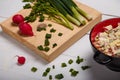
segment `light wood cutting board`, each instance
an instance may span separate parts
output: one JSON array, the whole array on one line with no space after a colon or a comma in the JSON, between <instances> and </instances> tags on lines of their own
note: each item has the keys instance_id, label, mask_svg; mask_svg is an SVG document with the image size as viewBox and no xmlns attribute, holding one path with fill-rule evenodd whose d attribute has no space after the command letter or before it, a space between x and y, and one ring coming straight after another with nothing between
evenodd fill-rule
<instances>
[{"instance_id":1,"label":"light wood cutting board","mask_svg":"<svg viewBox=\"0 0 120 80\"><path fill-rule=\"evenodd\" d=\"M18 41L26 46L42 57L47 61L50 62L56 58L58 56L65 50L78 40L85 34L97 23L101 20L101 13L98 11L84 4L76 2L79 7L91 15L94 18L91 21L87 22L87 24L83 26L79 27L78 27L74 25L72 26L74 26L74 30L73 31L67 28L66 28L63 26L48 20L45 20L44 23L48 24L52 24L52 27L47 27L47 30L46 31L38 32L36 30L37 26L41 23L36 20L34 23L30 23L31 27L32 26L34 34L35 34L35 36L29 37L22 36L18 34L18 32L19 28L16 26L14 26L10 23L12 23L12 16L6 20L1 23L0 24L2 28L3 31L9 35L14 38ZM52 33L52 38L50 40L50 50L47 52L38 50L37 46L42 45L44 44L45 36L46 33L50 33L50 29L52 28L56 29L56 32L54 33ZM24 15L23 16L29 15L27 14L31 11L29 9L27 10L22 10L17 13ZM52 44L55 44L53 43L57 43L57 46L54 48L52 48ZM59 32L63 33L63 35L61 37L59 36L58 35ZM81 46L83 45L78 45Z\"/></svg>"}]
</instances>

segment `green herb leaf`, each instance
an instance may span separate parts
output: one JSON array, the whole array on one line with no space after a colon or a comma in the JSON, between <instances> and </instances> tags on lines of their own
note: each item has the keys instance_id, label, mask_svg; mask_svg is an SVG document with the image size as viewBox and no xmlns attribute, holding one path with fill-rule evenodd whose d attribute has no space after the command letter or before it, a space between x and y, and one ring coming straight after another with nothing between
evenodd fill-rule
<instances>
[{"instance_id":1,"label":"green herb leaf","mask_svg":"<svg viewBox=\"0 0 120 80\"><path fill-rule=\"evenodd\" d=\"M54 76L56 77L54 78L59 79L63 79L64 78L63 74L58 74Z\"/></svg>"},{"instance_id":2,"label":"green herb leaf","mask_svg":"<svg viewBox=\"0 0 120 80\"><path fill-rule=\"evenodd\" d=\"M45 38L49 39L53 36L52 35L47 33L45 37Z\"/></svg>"},{"instance_id":3,"label":"green herb leaf","mask_svg":"<svg viewBox=\"0 0 120 80\"><path fill-rule=\"evenodd\" d=\"M78 76L76 75L80 72L78 71L72 70L71 72L71 76L75 76L73 77Z\"/></svg>"},{"instance_id":4,"label":"green herb leaf","mask_svg":"<svg viewBox=\"0 0 120 80\"><path fill-rule=\"evenodd\" d=\"M45 46L49 46L50 43L48 39L45 39L45 43L44 44Z\"/></svg>"},{"instance_id":5,"label":"green herb leaf","mask_svg":"<svg viewBox=\"0 0 120 80\"><path fill-rule=\"evenodd\" d=\"M46 46L44 49L44 51L48 52L50 49L50 48Z\"/></svg>"},{"instance_id":6,"label":"green herb leaf","mask_svg":"<svg viewBox=\"0 0 120 80\"><path fill-rule=\"evenodd\" d=\"M49 80L52 80L52 75L49 75Z\"/></svg>"},{"instance_id":7,"label":"green herb leaf","mask_svg":"<svg viewBox=\"0 0 120 80\"><path fill-rule=\"evenodd\" d=\"M37 27L37 31L44 31L42 30L46 31L46 28L44 27Z\"/></svg>"},{"instance_id":8,"label":"green herb leaf","mask_svg":"<svg viewBox=\"0 0 120 80\"><path fill-rule=\"evenodd\" d=\"M44 50L43 46L41 45L39 46L38 47L39 50Z\"/></svg>"},{"instance_id":9,"label":"green herb leaf","mask_svg":"<svg viewBox=\"0 0 120 80\"><path fill-rule=\"evenodd\" d=\"M62 63L61 66L62 67L67 67L67 64L66 63Z\"/></svg>"},{"instance_id":10,"label":"green herb leaf","mask_svg":"<svg viewBox=\"0 0 120 80\"><path fill-rule=\"evenodd\" d=\"M57 46L57 43L54 43L53 46L53 48Z\"/></svg>"},{"instance_id":11,"label":"green herb leaf","mask_svg":"<svg viewBox=\"0 0 120 80\"><path fill-rule=\"evenodd\" d=\"M78 55L77 58L76 63L79 64L84 61L84 59L79 57Z\"/></svg>"},{"instance_id":12,"label":"green herb leaf","mask_svg":"<svg viewBox=\"0 0 120 80\"><path fill-rule=\"evenodd\" d=\"M74 63L73 62L73 60L71 59L67 62L70 64Z\"/></svg>"},{"instance_id":13,"label":"green herb leaf","mask_svg":"<svg viewBox=\"0 0 120 80\"><path fill-rule=\"evenodd\" d=\"M85 70L91 67L89 66L85 65L87 66L81 66L82 70Z\"/></svg>"},{"instance_id":14,"label":"green herb leaf","mask_svg":"<svg viewBox=\"0 0 120 80\"><path fill-rule=\"evenodd\" d=\"M37 68L36 67L32 67L31 70L32 72L36 72L37 70Z\"/></svg>"},{"instance_id":15,"label":"green herb leaf","mask_svg":"<svg viewBox=\"0 0 120 80\"><path fill-rule=\"evenodd\" d=\"M41 76L46 77L48 74L48 72L43 72L43 75Z\"/></svg>"},{"instance_id":16,"label":"green herb leaf","mask_svg":"<svg viewBox=\"0 0 120 80\"><path fill-rule=\"evenodd\" d=\"M51 31L49 32L53 32L53 33L57 31L53 28L49 30Z\"/></svg>"},{"instance_id":17,"label":"green herb leaf","mask_svg":"<svg viewBox=\"0 0 120 80\"><path fill-rule=\"evenodd\" d=\"M52 68L55 69L55 65L53 65Z\"/></svg>"},{"instance_id":18,"label":"green herb leaf","mask_svg":"<svg viewBox=\"0 0 120 80\"><path fill-rule=\"evenodd\" d=\"M31 5L28 3L23 6L24 9L27 9L31 8Z\"/></svg>"},{"instance_id":19,"label":"green herb leaf","mask_svg":"<svg viewBox=\"0 0 120 80\"><path fill-rule=\"evenodd\" d=\"M48 24L49 27L53 26L51 25L53 24Z\"/></svg>"},{"instance_id":20,"label":"green herb leaf","mask_svg":"<svg viewBox=\"0 0 120 80\"><path fill-rule=\"evenodd\" d=\"M22 2L34 2L36 0L22 0Z\"/></svg>"},{"instance_id":21,"label":"green herb leaf","mask_svg":"<svg viewBox=\"0 0 120 80\"><path fill-rule=\"evenodd\" d=\"M47 68L45 71L49 73L51 69L52 68Z\"/></svg>"},{"instance_id":22,"label":"green herb leaf","mask_svg":"<svg viewBox=\"0 0 120 80\"><path fill-rule=\"evenodd\" d=\"M62 33L58 33L58 36L62 36L64 34Z\"/></svg>"}]
</instances>

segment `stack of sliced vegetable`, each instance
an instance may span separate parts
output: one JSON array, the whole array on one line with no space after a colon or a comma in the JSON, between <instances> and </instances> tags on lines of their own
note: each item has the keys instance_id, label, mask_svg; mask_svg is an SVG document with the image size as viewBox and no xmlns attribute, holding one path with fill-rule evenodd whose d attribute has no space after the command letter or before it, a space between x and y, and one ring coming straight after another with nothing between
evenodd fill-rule
<instances>
[{"instance_id":1,"label":"stack of sliced vegetable","mask_svg":"<svg viewBox=\"0 0 120 80\"><path fill-rule=\"evenodd\" d=\"M92 17L87 13L78 7L74 1L72 0L23 0L23 2L28 2L30 3L26 3L24 7L24 9L27 9L31 8L32 9L29 15L25 17L25 20L28 22L34 22L36 19L37 18L39 17L39 21L41 22L44 21L45 18L51 19L60 24L61 24L70 29L72 30L75 28L70 24L74 24L78 26L85 25L87 20L89 21L92 20Z\"/></svg>"}]
</instances>

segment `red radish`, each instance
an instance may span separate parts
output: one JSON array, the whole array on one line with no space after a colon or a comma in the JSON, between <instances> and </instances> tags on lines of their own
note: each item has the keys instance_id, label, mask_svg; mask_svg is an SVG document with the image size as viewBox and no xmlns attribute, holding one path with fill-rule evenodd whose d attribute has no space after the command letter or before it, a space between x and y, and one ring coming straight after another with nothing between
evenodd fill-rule
<instances>
[{"instance_id":1,"label":"red radish","mask_svg":"<svg viewBox=\"0 0 120 80\"><path fill-rule=\"evenodd\" d=\"M33 36L34 35L32 29L31 25L30 25L26 22L21 22L19 25L20 33L27 36Z\"/></svg>"},{"instance_id":2,"label":"red radish","mask_svg":"<svg viewBox=\"0 0 120 80\"><path fill-rule=\"evenodd\" d=\"M17 61L19 62L17 63L23 65L24 64L26 60L25 57L21 56L16 56L18 57Z\"/></svg>"},{"instance_id":3,"label":"red radish","mask_svg":"<svg viewBox=\"0 0 120 80\"><path fill-rule=\"evenodd\" d=\"M13 23L18 24L22 22L24 22L24 18L21 14L17 14L12 17Z\"/></svg>"}]
</instances>

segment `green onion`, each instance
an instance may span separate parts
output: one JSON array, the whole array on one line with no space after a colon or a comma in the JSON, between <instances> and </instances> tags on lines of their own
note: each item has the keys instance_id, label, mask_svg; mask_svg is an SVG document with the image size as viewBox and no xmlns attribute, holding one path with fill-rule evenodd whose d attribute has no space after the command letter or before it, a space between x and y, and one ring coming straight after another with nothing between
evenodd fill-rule
<instances>
[{"instance_id":1,"label":"green onion","mask_svg":"<svg viewBox=\"0 0 120 80\"><path fill-rule=\"evenodd\" d=\"M52 68L55 69L55 65L53 65Z\"/></svg>"},{"instance_id":2,"label":"green onion","mask_svg":"<svg viewBox=\"0 0 120 80\"><path fill-rule=\"evenodd\" d=\"M54 43L52 48L56 47L57 45L57 43Z\"/></svg>"},{"instance_id":3,"label":"green onion","mask_svg":"<svg viewBox=\"0 0 120 80\"><path fill-rule=\"evenodd\" d=\"M47 68L45 71L49 73L51 69L52 68Z\"/></svg>"},{"instance_id":4,"label":"green onion","mask_svg":"<svg viewBox=\"0 0 120 80\"><path fill-rule=\"evenodd\" d=\"M55 75L55 79L63 79L64 77L62 73L60 74Z\"/></svg>"},{"instance_id":5,"label":"green onion","mask_svg":"<svg viewBox=\"0 0 120 80\"><path fill-rule=\"evenodd\" d=\"M51 25L53 24L48 24L49 27L53 26Z\"/></svg>"},{"instance_id":6,"label":"green onion","mask_svg":"<svg viewBox=\"0 0 120 80\"><path fill-rule=\"evenodd\" d=\"M41 45L39 46L38 47L39 50L44 50L43 46Z\"/></svg>"},{"instance_id":7,"label":"green onion","mask_svg":"<svg viewBox=\"0 0 120 80\"><path fill-rule=\"evenodd\" d=\"M73 62L73 60L71 59L67 62L70 64L74 63Z\"/></svg>"},{"instance_id":8,"label":"green onion","mask_svg":"<svg viewBox=\"0 0 120 80\"><path fill-rule=\"evenodd\" d=\"M28 4L24 4L26 5L22 7L25 9L27 9L31 8L31 6L28 2Z\"/></svg>"},{"instance_id":9,"label":"green onion","mask_svg":"<svg viewBox=\"0 0 120 80\"><path fill-rule=\"evenodd\" d=\"M47 72L43 72L43 75L41 76L45 77L49 74Z\"/></svg>"},{"instance_id":10,"label":"green onion","mask_svg":"<svg viewBox=\"0 0 120 80\"><path fill-rule=\"evenodd\" d=\"M83 62L84 59L79 57L80 56L77 56L76 63L79 64L82 62Z\"/></svg>"},{"instance_id":11,"label":"green onion","mask_svg":"<svg viewBox=\"0 0 120 80\"><path fill-rule=\"evenodd\" d=\"M57 31L53 28L49 31L52 32L53 32L53 33Z\"/></svg>"},{"instance_id":12,"label":"green onion","mask_svg":"<svg viewBox=\"0 0 120 80\"><path fill-rule=\"evenodd\" d=\"M46 52L47 52L51 49L49 47L45 47L44 50Z\"/></svg>"},{"instance_id":13,"label":"green onion","mask_svg":"<svg viewBox=\"0 0 120 80\"><path fill-rule=\"evenodd\" d=\"M52 75L49 75L49 80L52 80Z\"/></svg>"},{"instance_id":14,"label":"green onion","mask_svg":"<svg viewBox=\"0 0 120 80\"><path fill-rule=\"evenodd\" d=\"M58 33L58 36L62 36L64 34L62 33Z\"/></svg>"},{"instance_id":15,"label":"green onion","mask_svg":"<svg viewBox=\"0 0 120 80\"><path fill-rule=\"evenodd\" d=\"M85 70L91 67L89 66L85 65L87 66L81 66L82 70Z\"/></svg>"},{"instance_id":16,"label":"green onion","mask_svg":"<svg viewBox=\"0 0 120 80\"><path fill-rule=\"evenodd\" d=\"M36 72L37 70L37 68L36 67L32 67L31 70L32 72Z\"/></svg>"},{"instance_id":17,"label":"green onion","mask_svg":"<svg viewBox=\"0 0 120 80\"><path fill-rule=\"evenodd\" d=\"M50 42L49 43L49 39L45 39L44 46L49 46Z\"/></svg>"},{"instance_id":18,"label":"green onion","mask_svg":"<svg viewBox=\"0 0 120 80\"><path fill-rule=\"evenodd\" d=\"M67 64L65 63L61 63L61 67L67 67Z\"/></svg>"},{"instance_id":19,"label":"green onion","mask_svg":"<svg viewBox=\"0 0 120 80\"><path fill-rule=\"evenodd\" d=\"M47 33L45 37L45 38L49 39L53 36L52 35Z\"/></svg>"}]
</instances>

